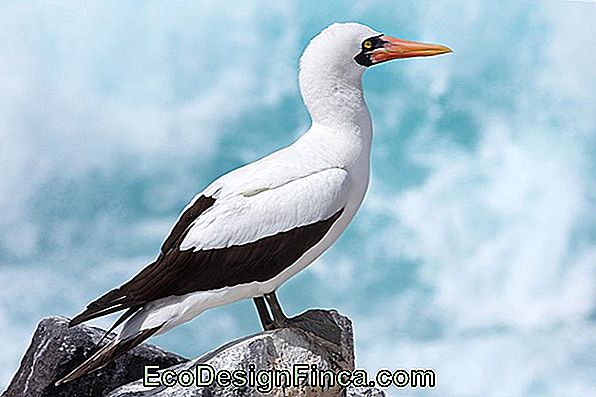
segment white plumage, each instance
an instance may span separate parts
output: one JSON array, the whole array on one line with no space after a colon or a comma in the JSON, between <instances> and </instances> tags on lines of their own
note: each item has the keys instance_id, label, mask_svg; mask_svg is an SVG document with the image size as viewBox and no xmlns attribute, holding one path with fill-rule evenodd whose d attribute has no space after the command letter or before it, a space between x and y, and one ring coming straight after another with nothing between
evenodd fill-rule
<instances>
[{"instance_id":1,"label":"white plumage","mask_svg":"<svg viewBox=\"0 0 596 397\"><path fill-rule=\"evenodd\" d=\"M348 172L341 168L327 168L272 188L266 187L217 197L215 204L197 219L180 245L181 250L191 249L195 251L227 247L254 242L264 237L271 236L298 227L311 224L328 218L345 206L350 190L350 177ZM221 219L233 219L235 222L221 223Z\"/></svg>"},{"instance_id":2,"label":"white plumage","mask_svg":"<svg viewBox=\"0 0 596 397\"><path fill-rule=\"evenodd\" d=\"M154 334L165 332L175 326L191 319L209 308L246 298L266 296L273 293L281 284L311 263L333 244L349 224L362 202L369 182L369 164L373 125L362 93L362 75L368 66L394 58L431 55L449 51L445 47L404 41L385 36L359 23L333 24L310 42L301 58L299 80L301 93L312 120L310 129L294 143L272 154L220 177L195 197L185 209L164 243L159 257L131 280L89 304L86 310L73 319L71 325L102 315L127 309L122 319L129 317L118 337L59 382L69 381L104 365L116 356Z\"/></svg>"},{"instance_id":3,"label":"white plumage","mask_svg":"<svg viewBox=\"0 0 596 397\"><path fill-rule=\"evenodd\" d=\"M234 170L215 181L197 196L209 196L217 199L214 205L198 217L179 248L196 250L227 247L252 242L264 237L329 218L341 208L345 210L323 239L286 270L266 282L254 282L212 291L196 292L180 297L165 298L145 308L128 322L120 337L127 337L143 329L165 324L158 333L162 333L194 317L209 308L274 291L284 282L310 264L335 242L346 228L362 203L368 185L372 126L370 115L363 96L361 78L366 68L355 63L352 56L359 51L361 41L378 33L367 27L356 24L334 24L312 40L301 59L300 84L302 94L312 119L312 126L293 144L255 162Z\"/></svg>"}]
</instances>

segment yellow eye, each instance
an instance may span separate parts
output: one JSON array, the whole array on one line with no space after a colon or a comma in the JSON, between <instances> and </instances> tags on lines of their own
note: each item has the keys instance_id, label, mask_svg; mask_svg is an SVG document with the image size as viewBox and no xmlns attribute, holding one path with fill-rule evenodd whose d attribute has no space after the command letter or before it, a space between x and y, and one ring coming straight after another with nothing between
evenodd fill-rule
<instances>
[{"instance_id":1,"label":"yellow eye","mask_svg":"<svg viewBox=\"0 0 596 397\"><path fill-rule=\"evenodd\" d=\"M369 40L368 40L364 42L363 45L365 49L371 49L372 47L373 46L371 41Z\"/></svg>"}]
</instances>

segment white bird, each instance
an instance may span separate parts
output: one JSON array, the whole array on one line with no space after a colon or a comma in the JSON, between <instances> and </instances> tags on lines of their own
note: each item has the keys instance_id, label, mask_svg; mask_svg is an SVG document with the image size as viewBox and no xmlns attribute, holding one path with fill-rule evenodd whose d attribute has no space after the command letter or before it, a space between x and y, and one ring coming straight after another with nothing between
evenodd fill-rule
<instances>
[{"instance_id":1,"label":"white bird","mask_svg":"<svg viewBox=\"0 0 596 397\"><path fill-rule=\"evenodd\" d=\"M70 321L70 326L117 311L126 310L109 331L126 321L119 335L59 381L57 385L70 381L101 367L151 336L163 333L213 307L248 298L254 299L264 329L287 326L291 321L283 313L275 295L276 288L309 265L335 242L351 221L363 201L369 181L369 164L373 125L362 91L362 76L367 67L393 59L434 55L450 52L449 48L439 45L413 42L389 37L358 23L332 24L310 41L301 58L299 77L300 92L313 122L309 130L292 144L261 159L225 174L195 196L183 211L164 242L158 257L127 282L90 303L85 310Z\"/></svg>"}]
</instances>

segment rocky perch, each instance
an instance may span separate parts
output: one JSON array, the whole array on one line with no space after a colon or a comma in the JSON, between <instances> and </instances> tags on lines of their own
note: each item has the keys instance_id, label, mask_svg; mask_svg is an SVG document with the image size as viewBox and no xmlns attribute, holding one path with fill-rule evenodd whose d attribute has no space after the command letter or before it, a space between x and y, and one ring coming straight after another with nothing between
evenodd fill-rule
<instances>
[{"instance_id":1,"label":"rocky perch","mask_svg":"<svg viewBox=\"0 0 596 397\"><path fill-rule=\"evenodd\" d=\"M382 397L385 393L375 388L350 388L309 386L305 381L298 386L275 388L269 391L264 388L208 385L172 386L144 387L142 381L145 366L156 366L163 370L172 370L181 375L181 371L188 373L210 365L215 371L222 370L234 371L242 370L256 374L260 371L286 369L291 372L294 364L315 364L319 370L354 370L353 334L350 320L334 311L310 310L295 318L292 327L263 332L231 342L194 360L189 360L151 345L143 344L133 349L104 368L72 382L56 387L54 382L79 364L95 350L95 345L103 334L103 330L83 325L69 328L67 319L56 317L44 318L38 325L31 342L7 390L0 397L52 397L56 396L87 397L136 397L155 396L160 397L273 396L311 396Z\"/></svg>"}]
</instances>

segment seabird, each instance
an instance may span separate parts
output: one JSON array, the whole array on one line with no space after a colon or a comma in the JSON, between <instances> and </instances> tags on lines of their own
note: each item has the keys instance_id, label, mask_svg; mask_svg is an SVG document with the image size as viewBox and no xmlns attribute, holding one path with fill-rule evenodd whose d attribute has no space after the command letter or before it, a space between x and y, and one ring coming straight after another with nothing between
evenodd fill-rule
<instances>
[{"instance_id":1,"label":"seabird","mask_svg":"<svg viewBox=\"0 0 596 397\"><path fill-rule=\"evenodd\" d=\"M452 51L445 46L403 40L388 36L355 22L330 25L310 41L300 60L299 83L300 91L311 118L311 127L294 143L254 162L223 175L197 194L184 209L163 243L158 257L128 281L88 304L85 310L70 321L71 326L105 315L125 310L107 332L124 323L119 334L80 365L56 383L58 385L80 377L103 366L153 335L160 334L188 321L210 308L253 297L263 328L267 330L289 325L291 321L284 314L275 294L277 288L311 263L333 244L347 227L363 201L369 180L369 164L373 124L362 91L362 74L368 67L394 59L437 55Z\"/></svg>"}]
</instances>

